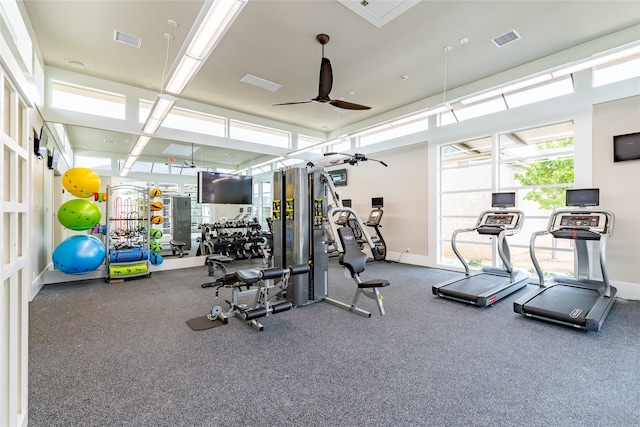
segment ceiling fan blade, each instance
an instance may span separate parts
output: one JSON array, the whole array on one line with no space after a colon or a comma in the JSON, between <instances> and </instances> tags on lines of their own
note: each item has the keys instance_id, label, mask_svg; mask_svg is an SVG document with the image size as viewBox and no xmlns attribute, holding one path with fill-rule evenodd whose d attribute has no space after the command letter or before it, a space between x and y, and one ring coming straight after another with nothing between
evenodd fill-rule
<instances>
[{"instance_id":1,"label":"ceiling fan blade","mask_svg":"<svg viewBox=\"0 0 640 427\"><path fill-rule=\"evenodd\" d=\"M290 102L282 103L272 104L272 106L276 106L291 105L309 103L313 101L311 100L306 101Z\"/></svg>"},{"instance_id":2,"label":"ceiling fan blade","mask_svg":"<svg viewBox=\"0 0 640 427\"><path fill-rule=\"evenodd\" d=\"M330 100L329 103L330 104L335 107L347 110L367 110L371 109L371 107L340 100Z\"/></svg>"},{"instance_id":3,"label":"ceiling fan blade","mask_svg":"<svg viewBox=\"0 0 640 427\"><path fill-rule=\"evenodd\" d=\"M316 99L321 102L326 102L330 100L329 95L332 89L333 77L331 64L328 58L323 57L322 59L319 78L319 93Z\"/></svg>"}]
</instances>

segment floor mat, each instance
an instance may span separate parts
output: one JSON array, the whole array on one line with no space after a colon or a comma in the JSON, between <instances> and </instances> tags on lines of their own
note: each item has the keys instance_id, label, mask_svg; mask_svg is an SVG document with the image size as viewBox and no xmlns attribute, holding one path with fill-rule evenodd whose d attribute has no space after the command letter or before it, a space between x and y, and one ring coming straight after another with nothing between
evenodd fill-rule
<instances>
[{"instance_id":1,"label":"floor mat","mask_svg":"<svg viewBox=\"0 0 640 427\"><path fill-rule=\"evenodd\" d=\"M207 315L191 319L186 322L191 328L191 329L195 331L199 331L208 329L216 327L221 325L224 323L220 319L210 320Z\"/></svg>"}]
</instances>

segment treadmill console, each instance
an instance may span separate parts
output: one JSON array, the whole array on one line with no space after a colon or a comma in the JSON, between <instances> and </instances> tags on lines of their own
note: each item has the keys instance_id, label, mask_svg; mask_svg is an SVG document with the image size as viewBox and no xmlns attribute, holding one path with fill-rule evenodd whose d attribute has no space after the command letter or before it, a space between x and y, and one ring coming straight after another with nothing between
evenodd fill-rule
<instances>
[{"instance_id":1,"label":"treadmill console","mask_svg":"<svg viewBox=\"0 0 640 427\"><path fill-rule=\"evenodd\" d=\"M372 227L379 226L382 217L383 211L380 209L373 209L370 213L370 214L366 222L366 225Z\"/></svg>"},{"instance_id":2,"label":"treadmill console","mask_svg":"<svg viewBox=\"0 0 640 427\"><path fill-rule=\"evenodd\" d=\"M513 230L519 228L521 225L521 221L522 213L517 211L507 211L501 212L489 211L483 213L476 226L476 228L479 234L486 234L497 235L503 230Z\"/></svg>"},{"instance_id":3,"label":"treadmill console","mask_svg":"<svg viewBox=\"0 0 640 427\"><path fill-rule=\"evenodd\" d=\"M556 215L553 219L552 226L549 231L555 238L595 240L599 240L600 236L606 233L607 225L607 217L605 213L599 212L566 212Z\"/></svg>"}]
</instances>

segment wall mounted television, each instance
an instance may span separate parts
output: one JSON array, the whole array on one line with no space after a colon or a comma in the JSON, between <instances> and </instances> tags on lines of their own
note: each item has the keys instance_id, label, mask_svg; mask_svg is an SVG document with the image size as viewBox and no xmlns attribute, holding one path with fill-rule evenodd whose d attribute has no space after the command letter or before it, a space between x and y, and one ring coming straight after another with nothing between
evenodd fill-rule
<instances>
[{"instance_id":1,"label":"wall mounted television","mask_svg":"<svg viewBox=\"0 0 640 427\"><path fill-rule=\"evenodd\" d=\"M503 192L501 193L492 193L492 207L505 208L510 208L516 206L516 192Z\"/></svg>"},{"instance_id":2,"label":"wall mounted television","mask_svg":"<svg viewBox=\"0 0 640 427\"><path fill-rule=\"evenodd\" d=\"M346 186L347 184L347 170L345 169L336 169L338 170L333 170L328 172L328 173L332 178L333 182L335 186Z\"/></svg>"},{"instance_id":3,"label":"wall mounted television","mask_svg":"<svg viewBox=\"0 0 640 427\"><path fill-rule=\"evenodd\" d=\"M204 203L227 204L252 204L253 185L252 176L239 176L230 174L213 172L199 171L197 177L197 203Z\"/></svg>"},{"instance_id":4,"label":"wall mounted television","mask_svg":"<svg viewBox=\"0 0 640 427\"><path fill-rule=\"evenodd\" d=\"M566 206L573 207L599 206L599 188L592 188L590 189L566 189Z\"/></svg>"},{"instance_id":5,"label":"wall mounted television","mask_svg":"<svg viewBox=\"0 0 640 427\"><path fill-rule=\"evenodd\" d=\"M628 161L640 159L640 132L621 135L617 135L613 137L613 146L614 162Z\"/></svg>"},{"instance_id":6,"label":"wall mounted television","mask_svg":"<svg viewBox=\"0 0 640 427\"><path fill-rule=\"evenodd\" d=\"M384 204L383 197L373 197L371 202L372 206L373 209L382 208L384 207Z\"/></svg>"}]
</instances>

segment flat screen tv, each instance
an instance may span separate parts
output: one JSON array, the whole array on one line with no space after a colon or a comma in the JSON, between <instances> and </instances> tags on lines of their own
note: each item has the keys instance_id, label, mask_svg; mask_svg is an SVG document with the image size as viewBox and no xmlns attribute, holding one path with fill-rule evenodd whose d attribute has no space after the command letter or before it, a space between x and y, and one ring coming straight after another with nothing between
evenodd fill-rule
<instances>
[{"instance_id":1,"label":"flat screen tv","mask_svg":"<svg viewBox=\"0 0 640 427\"><path fill-rule=\"evenodd\" d=\"M516 192L503 192L501 193L492 193L492 207L505 208L510 208L516 206Z\"/></svg>"},{"instance_id":2,"label":"flat screen tv","mask_svg":"<svg viewBox=\"0 0 640 427\"><path fill-rule=\"evenodd\" d=\"M212 172L198 171L197 194L197 203L204 203L227 204L252 204L252 176L240 176L229 174Z\"/></svg>"},{"instance_id":3,"label":"flat screen tv","mask_svg":"<svg viewBox=\"0 0 640 427\"><path fill-rule=\"evenodd\" d=\"M566 189L566 206L573 207L599 206L599 188L592 188L590 189Z\"/></svg>"},{"instance_id":4,"label":"flat screen tv","mask_svg":"<svg viewBox=\"0 0 640 427\"><path fill-rule=\"evenodd\" d=\"M613 144L614 162L628 161L633 160L640 160L640 132L634 133L620 135L613 136Z\"/></svg>"},{"instance_id":5,"label":"flat screen tv","mask_svg":"<svg viewBox=\"0 0 640 427\"><path fill-rule=\"evenodd\" d=\"M332 179L335 186L346 186L347 184L347 173L346 169L339 169L337 170L333 170L328 172Z\"/></svg>"},{"instance_id":6,"label":"flat screen tv","mask_svg":"<svg viewBox=\"0 0 640 427\"><path fill-rule=\"evenodd\" d=\"M383 197L373 197L372 200L372 208L376 209L377 208L384 208Z\"/></svg>"}]
</instances>

